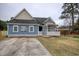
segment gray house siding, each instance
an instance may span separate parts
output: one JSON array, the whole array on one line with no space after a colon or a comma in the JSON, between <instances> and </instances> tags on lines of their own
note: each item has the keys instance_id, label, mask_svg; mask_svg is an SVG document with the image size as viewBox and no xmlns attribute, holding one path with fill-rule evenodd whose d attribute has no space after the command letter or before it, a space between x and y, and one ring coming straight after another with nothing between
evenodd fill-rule
<instances>
[{"instance_id":1,"label":"gray house siding","mask_svg":"<svg viewBox=\"0 0 79 59\"><path fill-rule=\"evenodd\" d=\"M13 25L16 25L14 24L8 24L8 35L38 35L38 29L39 31L38 26L39 25L24 25L22 26L26 26L26 31L21 31L21 26L23 25L18 25L18 32L13 32ZM29 32L29 26L34 26L34 32Z\"/></svg>"}]
</instances>

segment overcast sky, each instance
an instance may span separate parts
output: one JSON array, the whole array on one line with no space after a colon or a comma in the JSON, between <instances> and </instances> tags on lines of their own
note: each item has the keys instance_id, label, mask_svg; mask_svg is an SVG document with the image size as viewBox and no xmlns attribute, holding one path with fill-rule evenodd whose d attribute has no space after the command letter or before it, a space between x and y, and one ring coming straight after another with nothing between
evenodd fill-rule
<instances>
[{"instance_id":1,"label":"overcast sky","mask_svg":"<svg viewBox=\"0 0 79 59\"><path fill-rule=\"evenodd\" d=\"M21 4L20 3L18 4L13 4L9 3L11 4L0 4L0 19L5 20L10 20L10 18L16 16L18 12L19 13L24 7L33 17L50 17L57 23L55 24L62 25L63 23L63 21L59 19L60 14L61 16L62 9L63 8L61 8L63 4L61 3L62 4L56 3L51 3L53 4L47 3L43 4L45 3L42 4L38 3L33 4L35 3L29 3L23 4L25 3Z\"/></svg>"}]
</instances>

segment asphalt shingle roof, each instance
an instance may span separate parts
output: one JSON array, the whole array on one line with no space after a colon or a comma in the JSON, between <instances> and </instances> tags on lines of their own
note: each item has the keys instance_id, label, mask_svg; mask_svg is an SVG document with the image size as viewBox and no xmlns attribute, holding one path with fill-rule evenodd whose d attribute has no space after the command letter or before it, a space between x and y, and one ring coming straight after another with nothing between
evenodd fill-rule
<instances>
[{"instance_id":1,"label":"asphalt shingle roof","mask_svg":"<svg viewBox=\"0 0 79 59\"><path fill-rule=\"evenodd\" d=\"M44 21L48 19L47 18L43 18L35 17L33 18L38 22L36 23L43 24Z\"/></svg>"},{"instance_id":2,"label":"asphalt shingle roof","mask_svg":"<svg viewBox=\"0 0 79 59\"><path fill-rule=\"evenodd\" d=\"M34 17L33 16L33 20L27 20L15 19L8 21L8 23L26 23L39 24L43 24L44 21L48 19L46 18Z\"/></svg>"},{"instance_id":3,"label":"asphalt shingle roof","mask_svg":"<svg viewBox=\"0 0 79 59\"><path fill-rule=\"evenodd\" d=\"M24 19L26 20L18 19L13 19L7 22L10 23L21 23L34 24L46 24L44 22L49 19L50 20L51 20L52 23L56 25L54 21L50 19L48 18L37 17L33 17L33 19L32 20L28 20Z\"/></svg>"},{"instance_id":4,"label":"asphalt shingle roof","mask_svg":"<svg viewBox=\"0 0 79 59\"><path fill-rule=\"evenodd\" d=\"M10 20L9 23L37 23L37 21L33 20L20 20L14 19L16 20Z\"/></svg>"}]
</instances>

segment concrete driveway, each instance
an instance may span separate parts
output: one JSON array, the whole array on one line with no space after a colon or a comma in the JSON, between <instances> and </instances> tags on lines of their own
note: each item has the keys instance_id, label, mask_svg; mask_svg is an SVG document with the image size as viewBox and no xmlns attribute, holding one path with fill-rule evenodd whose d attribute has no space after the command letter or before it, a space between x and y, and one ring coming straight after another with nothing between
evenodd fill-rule
<instances>
[{"instance_id":1,"label":"concrete driveway","mask_svg":"<svg viewBox=\"0 0 79 59\"><path fill-rule=\"evenodd\" d=\"M50 56L51 55L41 43L35 38L8 38L8 40L1 41L0 44L0 56Z\"/></svg>"}]
</instances>

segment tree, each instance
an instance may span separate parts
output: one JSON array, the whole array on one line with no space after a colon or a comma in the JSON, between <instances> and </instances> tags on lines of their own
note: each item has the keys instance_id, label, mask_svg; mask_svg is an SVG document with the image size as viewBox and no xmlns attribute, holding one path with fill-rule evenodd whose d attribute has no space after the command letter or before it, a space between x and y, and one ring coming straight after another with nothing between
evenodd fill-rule
<instances>
[{"instance_id":1,"label":"tree","mask_svg":"<svg viewBox=\"0 0 79 59\"><path fill-rule=\"evenodd\" d=\"M75 15L79 15L78 10L79 10L78 3L64 3L62 7L63 9L62 15L60 16L61 18L62 19L66 19L67 20L68 19L72 21L71 24L72 22L72 31L74 31L74 23ZM61 17L63 14L64 16L65 17ZM70 18L72 19L69 19Z\"/></svg>"},{"instance_id":2,"label":"tree","mask_svg":"<svg viewBox=\"0 0 79 59\"><path fill-rule=\"evenodd\" d=\"M75 24L74 30L78 32L79 32L79 18Z\"/></svg>"},{"instance_id":3,"label":"tree","mask_svg":"<svg viewBox=\"0 0 79 59\"><path fill-rule=\"evenodd\" d=\"M3 26L1 24L0 26L0 31L4 30L3 29Z\"/></svg>"},{"instance_id":4,"label":"tree","mask_svg":"<svg viewBox=\"0 0 79 59\"><path fill-rule=\"evenodd\" d=\"M0 31L5 30L7 30L7 24L6 23L8 22L0 20Z\"/></svg>"},{"instance_id":5,"label":"tree","mask_svg":"<svg viewBox=\"0 0 79 59\"><path fill-rule=\"evenodd\" d=\"M70 18L69 14L63 14L58 18L60 19L64 19L64 26L68 25L67 24L67 22L70 26L69 18L70 20Z\"/></svg>"}]
</instances>

